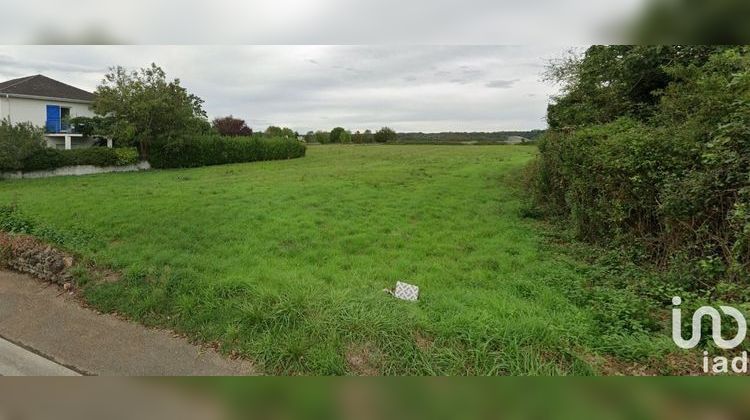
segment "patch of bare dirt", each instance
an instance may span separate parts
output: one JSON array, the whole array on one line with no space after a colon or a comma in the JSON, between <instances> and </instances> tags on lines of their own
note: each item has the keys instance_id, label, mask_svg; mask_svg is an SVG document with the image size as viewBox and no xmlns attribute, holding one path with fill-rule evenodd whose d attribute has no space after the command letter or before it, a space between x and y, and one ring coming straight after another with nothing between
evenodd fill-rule
<instances>
[{"instance_id":1,"label":"patch of bare dirt","mask_svg":"<svg viewBox=\"0 0 750 420\"><path fill-rule=\"evenodd\" d=\"M379 367L380 353L373 343L368 342L366 343L352 344L348 346L345 356L349 371L356 375L363 376L375 376L379 375Z\"/></svg>"},{"instance_id":2,"label":"patch of bare dirt","mask_svg":"<svg viewBox=\"0 0 750 420\"><path fill-rule=\"evenodd\" d=\"M426 334L420 331L415 331L413 335L414 335L414 339L417 346L421 351L425 352L430 350L434 344L434 340L426 335Z\"/></svg>"}]
</instances>

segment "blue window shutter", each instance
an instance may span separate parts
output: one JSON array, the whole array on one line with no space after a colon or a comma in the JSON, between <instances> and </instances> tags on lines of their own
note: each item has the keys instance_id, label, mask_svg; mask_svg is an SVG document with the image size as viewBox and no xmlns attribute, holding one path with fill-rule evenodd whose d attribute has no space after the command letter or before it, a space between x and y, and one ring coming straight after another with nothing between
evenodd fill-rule
<instances>
[{"instance_id":1,"label":"blue window shutter","mask_svg":"<svg viewBox=\"0 0 750 420\"><path fill-rule=\"evenodd\" d=\"M60 106L54 105L47 105L46 109L47 111L46 128L46 132L57 133L61 131L61 110Z\"/></svg>"}]
</instances>

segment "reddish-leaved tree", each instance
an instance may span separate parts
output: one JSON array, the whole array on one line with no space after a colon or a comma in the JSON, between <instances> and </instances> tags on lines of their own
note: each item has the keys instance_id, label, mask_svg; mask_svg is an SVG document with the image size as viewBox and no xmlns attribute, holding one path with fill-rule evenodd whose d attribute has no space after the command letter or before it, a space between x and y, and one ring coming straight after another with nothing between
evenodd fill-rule
<instances>
[{"instance_id":1,"label":"reddish-leaved tree","mask_svg":"<svg viewBox=\"0 0 750 420\"><path fill-rule=\"evenodd\" d=\"M247 126L245 120L235 118L231 116L214 119L212 123L213 128L218 131L221 135L228 136L251 136L253 133L252 129Z\"/></svg>"}]
</instances>

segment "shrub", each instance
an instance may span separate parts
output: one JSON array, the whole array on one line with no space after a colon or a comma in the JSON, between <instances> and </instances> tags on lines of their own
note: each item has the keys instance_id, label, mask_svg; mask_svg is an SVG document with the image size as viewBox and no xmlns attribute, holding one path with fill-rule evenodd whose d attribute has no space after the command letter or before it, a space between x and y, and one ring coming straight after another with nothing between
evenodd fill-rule
<instances>
[{"instance_id":1,"label":"shrub","mask_svg":"<svg viewBox=\"0 0 750 420\"><path fill-rule=\"evenodd\" d=\"M642 255L660 264L685 265L703 287L712 286L723 280L750 281L750 50L746 47L720 48L706 57L677 56L671 61L659 58L659 54L672 54L672 50L655 47L637 47L632 54L642 53L652 61L673 63L660 67L662 88L647 95L659 95L658 101L640 94L633 100L631 90L617 91L620 105L603 117L595 105L576 99L580 89L591 89L602 91L621 84L620 64L602 68L588 55L568 69L563 69L570 84L549 110L557 126L542 136L539 146L540 154L533 167L532 194L538 206L547 214L565 218L581 239L608 244L632 245L643 251ZM598 77L610 80L608 84L584 83L591 73L584 71L588 67L603 69Z\"/></svg>"},{"instance_id":2,"label":"shrub","mask_svg":"<svg viewBox=\"0 0 750 420\"><path fill-rule=\"evenodd\" d=\"M125 166L130 165L137 164L139 160L138 152L136 148L115 148L114 151L117 157L116 161L115 166Z\"/></svg>"},{"instance_id":3,"label":"shrub","mask_svg":"<svg viewBox=\"0 0 750 420\"><path fill-rule=\"evenodd\" d=\"M35 154L41 151L45 150L43 135L43 129L37 128L30 124L24 123L13 125L8 120L2 120L0 123L0 170L11 171L19 170L23 169L23 160L27 157Z\"/></svg>"},{"instance_id":4,"label":"shrub","mask_svg":"<svg viewBox=\"0 0 750 420\"><path fill-rule=\"evenodd\" d=\"M138 163L138 154L136 148L122 148L114 149L98 147L85 148L68 150L63 150L48 148L41 149L23 159L21 169L26 171L41 170L49 170L62 167L79 165L108 166L123 166Z\"/></svg>"},{"instance_id":5,"label":"shrub","mask_svg":"<svg viewBox=\"0 0 750 420\"><path fill-rule=\"evenodd\" d=\"M175 139L167 140L153 148L150 164L157 168L182 168L257 161L289 159L305 156L306 146L297 140L280 138L257 138L209 136L185 136Z\"/></svg>"},{"instance_id":6,"label":"shrub","mask_svg":"<svg viewBox=\"0 0 750 420\"><path fill-rule=\"evenodd\" d=\"M374 134L374 141L378 143L385 143L395 141L397 138L397 133L393 130L388 127L383 127Z\"/></svg>"}]
</instances>

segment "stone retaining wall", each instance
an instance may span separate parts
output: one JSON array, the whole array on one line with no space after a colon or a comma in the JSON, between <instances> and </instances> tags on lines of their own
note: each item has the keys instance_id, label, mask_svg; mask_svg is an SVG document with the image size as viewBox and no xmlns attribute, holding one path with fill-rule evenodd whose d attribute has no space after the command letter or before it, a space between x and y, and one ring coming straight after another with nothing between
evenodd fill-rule
<instances>
[{"instance_id":1,"label":"stone retaining wall","mask_svg":"<svg viewBox=\"0 0 750 420\"><path fill-rule=\"evenodd\" d=\"M9 268L21 272L30 274L44 280L64 285L72 280L70 270L73 265L74 260L72 256L32 237L27 235L17 235L0 232L0 267Z\"/></svg>"},{"instance_id":2,"label":"stone retaining wall","mask_svg":"<svg viewBox=\"0 0 750 420\"><path fill-rule=\"evenodd\" d=\"M9 179L21 179L42 178L58 176L75 176L104 173L113 172L131 172L151 169L149 162L143 161L136 164L123 166L114 166L102 167L90 165L82 165L62 167L51 170L34 171L26 172L21 171L7 172L0 172L0 178Z\"/></svg>"}]
</instances>

